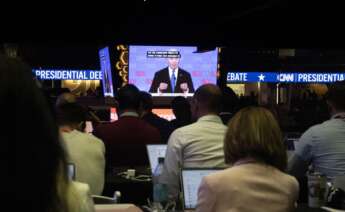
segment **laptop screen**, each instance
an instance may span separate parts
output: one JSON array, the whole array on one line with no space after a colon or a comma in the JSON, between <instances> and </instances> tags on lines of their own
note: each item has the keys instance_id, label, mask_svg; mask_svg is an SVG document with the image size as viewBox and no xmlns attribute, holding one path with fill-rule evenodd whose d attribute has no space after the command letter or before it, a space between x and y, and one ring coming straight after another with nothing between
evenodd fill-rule
<instances>
[{"instance_id":1,"label":"laptop screen","mask_svg":"<svg viewBox=\"0 0 345 212\"><path fill-rule=\"evenodd\" d=\"M153 144L151 145L147 145L147 150L150 164L151 170L152 174L153 173L155 169L158 164L158 158L162 157L163 158L164 158L166 153L167 145L163 145L156 144L158 145Z\"/></svg>"},{"instance_id":2,"label":"laptop screen","mask_svg":"<svg viewBox=\"0 0 345 212\"><path fill-rule=\"evenodd\" d=\"M68 163L68 176L69 180L75 180L75 165L72 163Z\"/></svg>"},{"instance_id":3,"label":"laptop screen","mask_svg":"<svg viewBox=\"0 0 345 212\"><path fill-rule=\"evenodd\" d=\"M216 169L212 168L208 169L206 168L204 169L183 169L181 174L182 180L183 199L184 203L184 208L187 209L195 209L196 207L197 201L198 189L201 183L203 177L220 170L222 169Z\"/></svg>"},{"instance_id":4,"label":"laptop screen","mask_svg":"<svg viewBox=\"0 0 345 212\"><path fill-rule=\"evenodd\" d=\"M301 136L301 134L300 133L292 132L293 133L289 132L291 133L286 133L284 140L285 142L286 147L288 151L293 151L295 150L296 142L298 142L298 141Z\"/></svg>"}]
</instances>

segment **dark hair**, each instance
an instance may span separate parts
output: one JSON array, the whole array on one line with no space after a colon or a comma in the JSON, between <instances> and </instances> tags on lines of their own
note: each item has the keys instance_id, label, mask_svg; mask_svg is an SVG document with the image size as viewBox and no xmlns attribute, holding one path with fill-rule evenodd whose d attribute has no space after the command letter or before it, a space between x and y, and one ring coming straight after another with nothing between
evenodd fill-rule
<instances>
[{"instance_id":1,"label":"dark hair","mask_svg":"<svg viewBox=\"0 0 345 212\"><path fill-rule=\"evenodd\" d=\"M5 111L16 114L15 118L6 116L1 120L5 123L3 130L8 133L11 132L10 127L14 130L8 137L0 139L7 147L12 146L15 150L14 152L12 148L5 151L12 152L12 156L7 158L8 166L14 169L13 173L24 175L25 180L16 180L14 184L16 186L10 188L15 190L15 202L25 207L25 211L48 211L52 212L63 211L69 211L63 198L59 193L58 185L59 181L67 184L68 180L65 153L58 138L58 130L48 109L47 103L33 81L31 74L31 69L18 60L6 58L0 54L0 107Z\"/></svg>"},{"instance_id":2,"label":"dark hair","mask_svg":"<svg viewBox=\"0 0 345 212\"><path fill-rule=\"evenodd\" d=\"M339 110L345 110L345 81L338 81L331 85L330 86L328 91L326 95L326 99L330 102L333 103L334 107Z\"/></svg>"},{"instance_id":3,"label":"dark hair","mask_svg":"<svg viewBox=\"0 0 345 212\"><path fill-rule=\"evenodd\" d=\"M140 103L142 108L147 111L152 111L153 107L153 102L151 94L143 91L141 91L140 94Z\"/></svg>"},{"instance_id":4,"label":"dark hair","mask_svg":"<svg viewBox=\"0 0 345 212\"><path fill-rule=\"evenodd\" d=\"M222 97L222 93L219 87L213 84L206 84L199 87L194 94L193 98L197 100L199 104L201 104L205 106L208 110L210 112L212 112L219 113L221 109Z\"/></svg>"},{"instance_id":5,"label":"dark hair","mask_svg":"<svg viewBox=\"0 0 345 212\"><path fill-rule=\"evenodd\" d=\"M271 112L264 108L260 107L247 107L240 110L229 122L224 141L224 148L225 162L231 164L235 163L239 160L244 159L249 157L257 160L258 161L275 167L282 171L285 171L287 164L287 156L286 149L283 143L280 129L278 124Z\"/></svg>"},{"instance_id":6,"label":"dark hair","mask_svg":"<svg viewBox=\"0 0 345 212\"><path fill-rule=\"evenodd\" d=\"M87 111L84 107L77 103L67 103L58 107L57 110L56 114L57 120L59 126L64 125L69 125L78 124L82 122L85 122L87 118Z\"/></svg>"},{"instance_id":7,"label":"dark hair","mask_svg":"<svg viewBox=\"0 0 345 212\"><path fill-rule=\"evenodd\" d=\"M191 109L190 104L186 98L181 96L177 96L179 97L176 97L172 100L171 105L172 109L174 114L177 119L186 118L191 119Z\"/></svg>"},{"instance_id":8,"label":"dark hair","mask_svg":"<svg viewBox=\"0 0 345 212\"><path fill-rule=\"evenodd\" d=\"M222 93L222 111L232 112L232 113L236 111L236 110L239 106L238 107L239 101L239 100L236 94L231 88L226 86L226 87L223 88Z\"/></svg>"},{"instance_id":9,"label":"dark hair","mask_svg":"<svg viewBox=\"0 0 345 212\"><path fill-rule=\"evenodd\" d=\"M55 106L58 107L61 105L68 103L74 103L78 100L76 100L76 96L73 93L69 92L65 92L61 94L57 97L56 101Z\"/></svg>"},{"instance_id":10,"label":"dark hair","mask_svg":"<svg viewBox=\"0 0 345 212\"><path fill-rule=\"evenodd\" d=\"M124 110L129 109L138 110L140 103L140 98L139 100L140 93L139 89L135 86L130 84L128 84L123 87L119 89L118 93L116 98L119 103L119 108L120 110Z\"/></svg>"}]
</instances>

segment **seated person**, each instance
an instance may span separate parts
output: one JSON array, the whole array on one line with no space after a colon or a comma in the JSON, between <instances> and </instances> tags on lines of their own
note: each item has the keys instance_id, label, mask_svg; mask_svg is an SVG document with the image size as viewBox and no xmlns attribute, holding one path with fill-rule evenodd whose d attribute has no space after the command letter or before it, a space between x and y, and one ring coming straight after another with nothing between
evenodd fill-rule
<instances>
[{"instance_id":1,"label":"seated person","mask_svg":"<svg viewBox=\"0 0 345 212\"><path fill-rule=\"evenodd\" d=\"M224 160L223 141L226 131L226 127L218 115L219 114L221 99L221 90L215 85L209 83L198 88L195 93L192 100L192 115L199 120L195 123L179 128L172 133L169 139L161 180L163 184L166 184L168 189L169 199L174 200L178 199L180 183L179 179L180 171L180 167L221 167L225 166Z\"/></svg>"},{"instance_id":2,"label":"seated person","mask_svg":"<svg viewBox=\"0 0 345 212\"><path fill-rule=\"evenodd\" d=\"M172 131L172 128L168 120L162 118L152 112L153 106L153 102L151 94L150 94L146 92L140 92L140 115L142 119L154 127L159 130L161 138L161 142L166 144Z\"/></svg>"},{"instance_id":3,"label":"seated person","mask_svg":"<svg viewBox=\"0 0 345 212\"><path fill-rule=\"evenodd\" d=\"M4 132L0 135L0 139L3 145L2 150L5 154L2 160L3 173L11 180L5 182L8 186L2 186L2 193L5 198L3 207L3 211L58 212L62 211L85 212L94 212L94 207L88 185L71 181L68 177L67 169L66 154L58 136L58 130L55 124L47 103L44 98L41 91L37 87L30 74L32 69L16 59L9 59L0 54L0 107L10 114L15 114L15 116L4 115L2 119L6 124L1 128ZM11 209L5 210L4 208L10 206ZM7 156L6 153L14 153ZM14 201L14 205L9 203Z\"/></svg>"},{"instance_id":4,"label":"seated person","mask_svg":"<svg viewBox=\"0 0 345 212\"><path fill-rule=\"evenodd\" d=\"M105 149L104 144L101 140L90 134L84 132L86 117L86 111L82 106L75 103L67 103L57 107L57 120L65 147L69 157L68 162L75 164L76 170L75 179L80 182L87 183L90 187L92 195L101 195L103 190L104 183L105 163Z\"/></svg>"},{"instance_id":5,"label":"seated person","mask_svg":"<svg viewBox=\"0 0 345 212\"><path fill-rule=\"evenodd\" d=\"M143 120L141 120L138 113L140 101L139 97L140 91L133 85L127 85L119 89L117 93L119 120L113 123L103 124L99 125L95 130L94 134L105 142L106 152L106 162L108 171L111 171L111 168L116 167L125 167L148 166L149 162L146 149L146 144L153 144L160 143L160 135L158 130Z\"/></svg>"},{"instance_id":6,"label":"seated person","mask_svg":"<svg viewBox=\"0 0 345 212\"><path fill-rule=\"evenodd\" d=\"M55 110L60 106L64 104L71 103L75 103L77 102L77 98L76 95L75 95L67 89L68 90L64 92L58 96L56 101L55 104ZM92 109L88 107L87 110L88 116L89 118L95 126L98 125L101 120L99 118Z\"/></svg>"},{"instance_id":7,"label":"seated person","mask_svg":"<svg viewBox=\"0 0 345 212\"><path fill-rule=\"evenodd\" d=\"M345 175L345 99L345 81L338 82L331 85L326 96L327 102L331 115L331 119L320 124L313 126L304 133L296 144L294 155L289 159L288 170L289 173L297 177L305 175L309 165L312 165L314 171L324 174L329 180L333 180L335 176Z\"/></svg>"},{"instance_id":8,"label":"seated person","mask_svg":"<svg viewBox=\"0 0 345 212\"><path fill-rule=\"evenodd\" d=\"M224 124L226 125L233 116L238 108L238 102L239 102L238 98L236 94L231 88L226 86L222 90L223 94L222 103L222 110L220 114L220 116Z\"/></svg>"},{"instance_id":9,"label":"seated person","mask_svg":"<svg viewBox=\"0 0 345 212\"><path fill-rule=\"evenodd\" d=\"M230 120L224 143L225 162L232 166L229 168L204 177L198 191L198 201L196 211L205 212L239 211L243 212L260 211L293 211L298 197L299 188L298 183L295 178L284 173L287 162L287 157L280 130L278 124L272 114L266 109L255 107L248 107L241 110Z\"/></svg>"},{"instance_id":10,"label":"seated person","mask_svg":"<svg viewBox=\"0 0 345 212\"><path fill-rule=\"evenodd\" d=\"M175 119L171 120L170 123L173 129L175 129L188 125L192 123L191 116L191 110L190 105L188 101L185 97L179 96L180 97L176 97L172 100L171 105L174 115L175 115Z\"/></svg>"},{"instance_id":11,"label":"seated person","mask_svg":"<svg viewBox=\"0 0 345 212\"><path fill-rule=\"evenodd\" d=\"M77 102L77 98L73 93L69 92L65 92L61 94L57 97L57 98L55 106L57 107L55 108L57 108L62 105L68 103L75 103Z\"/></svg>"}]
</instances>

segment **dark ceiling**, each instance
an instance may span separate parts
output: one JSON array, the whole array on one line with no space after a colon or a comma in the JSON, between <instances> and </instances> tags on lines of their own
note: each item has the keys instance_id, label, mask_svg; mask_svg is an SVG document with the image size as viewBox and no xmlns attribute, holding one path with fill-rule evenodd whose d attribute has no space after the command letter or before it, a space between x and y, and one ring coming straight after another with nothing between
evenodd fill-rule
<instances>
[{"instance_id":1,"label":"dark ceiling","mask_svg":"<svg viewBox=\"0 0 345 212\"><path fill-rule=\"evenodd\" d=\"M112 3L100 3L96 6L92 5L64 5L56 6L51 4L49 9L41 8L27 10L19 19L9 23L7 18L4 24L1 36L3 40L22 41L54 41L93 42L98 43L118 41L142 43L170 43L174 42L183 43L199 43L232 45L236 41L258 41L258 44L278 45L294 45L331 45L334 39L344 35L342 28L343 26L342 7L333 1L321 3L316 1L270 0L246 0L238 1L200 0L196 1L190 0L147 0L135 1L131 0L123 1L119 0ZM313 40L318 40L317 44Z\"/></svg>"},{"instance_id":2,"label":"dark ceiling","mask_svg":"<svg viewBox=\"0 0 345 212\"><path fill-rule=\"evenodd\" d=\"M97 49L105 45L119 43L152 44L175 44L213 46L244 47L277 47L310 48L345 48L345 38L342 6L334 2L317 3L317 1L259 0L225 1L213 0L200 1L186 0L147 0L135 1L131 0L123 1L118 0L111 3L98 3L98 5L71 5L49 5L49 9L39 8L28 10L13 22L7 20L3 25L0 37L3 42L13 42L18 44L23 56L36 66L40 64L63 64L63 60L67 65L73 61L76 65L96 66L97 60L91 58L97 57Z\"/></svg>"}]
</instances>

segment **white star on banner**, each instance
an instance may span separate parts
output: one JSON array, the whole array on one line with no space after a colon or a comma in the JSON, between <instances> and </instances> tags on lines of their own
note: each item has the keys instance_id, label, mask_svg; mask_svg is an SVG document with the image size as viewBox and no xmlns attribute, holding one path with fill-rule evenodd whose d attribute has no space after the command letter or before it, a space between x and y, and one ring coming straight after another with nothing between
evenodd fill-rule
<instances>
[{"instance_id":1,"label":"white star on banner","mask_svg":"<svg viewBox=\"0 0 345 212\"><path fill-rule=\"evenodd\" d=\"M259 77L259 81L264 81L265 77L266 76L261 73L258 77Z\"/></svg>"}]
</instances>

